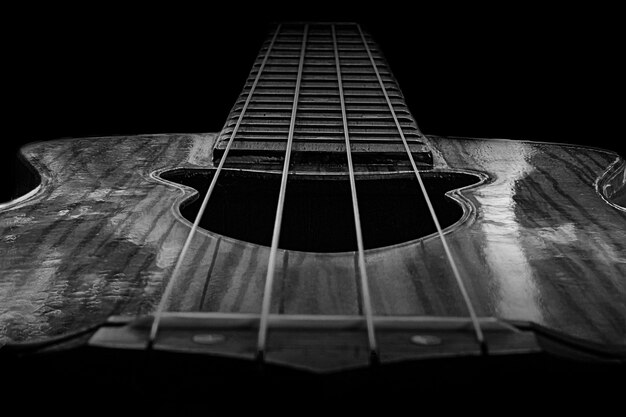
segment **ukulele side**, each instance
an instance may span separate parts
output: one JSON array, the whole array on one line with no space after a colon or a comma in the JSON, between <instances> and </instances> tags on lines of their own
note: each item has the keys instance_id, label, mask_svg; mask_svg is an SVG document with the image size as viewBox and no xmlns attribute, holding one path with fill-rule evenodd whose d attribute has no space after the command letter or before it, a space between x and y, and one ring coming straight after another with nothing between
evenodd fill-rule
<instances>
[{"instance_id":1,"label":"ukulele side","mask_svg":"<svg viewBox=\"0 0 626 417\"><path fill-rule=\"evenodd\" d=\"M142 314L150 312L159 298L163 281L189 227L177 220L172 207L181 194L191 192L166 186L150 176L154 170L189 160L192 144L213 135L147 135L143 136L69 139L32 143L22 148L21 155L39 174L41 181L37 187L22 197L0 206L0 342L28 340L64 333L105 320L111 313Z\"/></svg>"}]
</instances>

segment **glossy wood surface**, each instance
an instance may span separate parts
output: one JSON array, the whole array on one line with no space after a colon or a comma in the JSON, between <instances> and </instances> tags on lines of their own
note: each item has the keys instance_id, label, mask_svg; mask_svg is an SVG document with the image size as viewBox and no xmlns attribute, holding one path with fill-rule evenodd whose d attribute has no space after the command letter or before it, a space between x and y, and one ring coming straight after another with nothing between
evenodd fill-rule
<instances>
[{"instance_id":1,"label":"glossy wood surface","mask_svg":"<svg viewBox=\"0 0 626 417\"><path fill-rule=\"evenodd\" d=\"M177 207L195 191L158 179L158 173L175 168L211 168L211 150L216 135L169 135L74 139L31 144L22 151L42 177L42 184L27 196L0 206L0 341L4 342L29 340L68 332L106 319L109 315L136 315L152 313L168 280L191 224L181 217ZM610 196L621 195L619 180L624 171L624 162L611 152L571 146L501 140L428 137L428 145L433 152L435 169L476 173L483 183L451 194L465 209L463 220L445 231L478 315L533 321L578 337L609 343L626 344L626 211ZM181 275L176 281L169 311L211 311L259 313L269 249L200 230L195 237ZM437 236L365 252L375 315L463 316L467 313ZM279 250L272 312L290 314L361 314L354 253L312 253ZM604 185L614 187L607 194Z\"/></svg>"}]
</instances>

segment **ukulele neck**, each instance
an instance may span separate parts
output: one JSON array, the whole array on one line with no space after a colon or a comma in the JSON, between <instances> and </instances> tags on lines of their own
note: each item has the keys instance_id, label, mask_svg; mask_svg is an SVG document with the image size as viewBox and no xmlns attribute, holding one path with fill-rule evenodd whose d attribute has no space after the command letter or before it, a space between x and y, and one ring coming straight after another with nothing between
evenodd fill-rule
<instances>
[{"instance_id":1,"label":"ukulele neck","mask_svg":"<svg viewBox=\"0 0 626 417\"><path fill-rule=\"evenodd\" d=\"M346 162L345 136L348 136L355 166L383 166L387 168L409 164L403 137L420 168L432 168L432 155L405 102L403 95L378 46L357 24L339 24L321 23L317 24L279 24L264 43L255 61L244 88L234 106L216 142L213 154L214 162L218 162L227 150L226 166L244 167L254 165L270 169L280 167L283 163L287 144L291 141L292 165L306 170L306 166L323 165L326 170L342 170Z\"/></svg>"}]
</instances>

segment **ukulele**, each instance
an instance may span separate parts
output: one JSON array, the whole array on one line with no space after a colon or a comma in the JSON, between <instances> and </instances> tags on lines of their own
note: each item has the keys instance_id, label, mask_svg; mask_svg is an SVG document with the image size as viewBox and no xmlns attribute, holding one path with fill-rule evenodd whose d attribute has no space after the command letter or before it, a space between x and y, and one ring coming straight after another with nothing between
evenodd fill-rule
<instances>
[{"instance_id":1,"label":"ukulele","mask_svg":"<svg viewBox=\"0 0 626 417\"><path fill-rule=\"evenodd\" d=\"M596 363L612 362L622 372L626 355L626 162L613 152L577 145L425 135L420 131L377 44L357 23L286 23L275 26L260 50L244 88L220 133L172 134L69 139L28 144L21 151L37 185L22 197L1 205L0 278L1 287L0 352L11 359L15 377L35 372L124 374L186 387L211 374L211 388L222 393L272 381L266 388L325 377L334 390L349 381L390 381L388 375L418 378L410 387L439 386L449 377L440 370L452 363L453 375L475 374L477 367L500 373L504 357L520 372L538 371L549 357L554 369L575 369L581 358ZM566 378L558 372L542 381L546 386Z\"/></svg>"}]
</instances>

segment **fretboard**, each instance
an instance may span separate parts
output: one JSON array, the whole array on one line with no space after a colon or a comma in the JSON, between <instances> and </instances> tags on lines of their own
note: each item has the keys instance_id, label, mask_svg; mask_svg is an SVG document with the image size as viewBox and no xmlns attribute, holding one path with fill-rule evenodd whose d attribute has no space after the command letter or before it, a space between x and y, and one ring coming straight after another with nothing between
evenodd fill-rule
<instances>
[{"instance_id":1,"label":"fretboard","mask_svg":"<svg viewBox=\"0 0 626 417\"><path fill-rule=\"evenodd\" d=\"M282 163L289 137L292 137L292 161L297 164L316 163L340 164L346 162L345 125L347 129L352 154L356 164L399 164L408 163L406 142L418 165L425 167L432 167L432 157L406 104L403 95L378 46L357 24L316 23L312 24L279 24L263 44L243 90L235 104L215 144L214 161L219 161L232 138L226 161L227 165L254 163Z\"/></svg>"}]
</instances>

